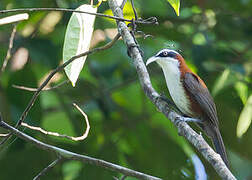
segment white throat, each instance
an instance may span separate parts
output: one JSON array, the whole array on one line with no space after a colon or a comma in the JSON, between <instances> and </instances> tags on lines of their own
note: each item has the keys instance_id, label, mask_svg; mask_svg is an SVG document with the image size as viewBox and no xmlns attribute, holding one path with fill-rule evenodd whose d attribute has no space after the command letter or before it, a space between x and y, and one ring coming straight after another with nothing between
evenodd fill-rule
<instances>
[{"instance_id":1,"label":"white throat","mask_svg":"<svg viewBox=\"0 0 252 180\"><path fill-rule=\"evenodd\" d=\"M168 58L164 59L161 59L157 60L157 62L161 67L163 71L166 81L169 92L174 102L181 112L188 115L192 115L192 111L190 109L190 103L187 96L181 81L180 77L181 75L179 67L179 61L172 58Z\"/></svg>"}]
</instances>

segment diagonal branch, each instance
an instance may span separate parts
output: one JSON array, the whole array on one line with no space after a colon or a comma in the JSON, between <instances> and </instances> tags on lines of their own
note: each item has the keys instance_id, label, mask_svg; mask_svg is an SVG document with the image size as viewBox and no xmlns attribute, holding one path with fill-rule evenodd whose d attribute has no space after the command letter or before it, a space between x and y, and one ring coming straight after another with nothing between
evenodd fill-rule
<instances>
[{"instance_id":1,"label":"diagonal branch","mask_svg":"<svg viewBox=\"0 0 252 180\"><path fill-rule=\"evenodd\" d=\"M62 158L60 157L55 160L45 168L36 176L32 179L34 180L39 180L41 177L42 176L56 165L62 161Z\"/></svg>"},{"instance_id":2,"label":"diagonal branch","mask_svg":"<svg viewBox=\"0 0 252 180\"><path fill-rule=\"evenodd\" d=\"M81 161L85 163L91 164L97 166L113 171L121 173L124 175L129 176L135 177L140 179L151 180L160 180L162 179L152 176L136 171L117 165L103 160L75 153L56 147L42 142L18 130L1 120L1 116L0 118L0 127L2 127L6 129L14 134L20 138L32 144L41 149L43 149L47 151L52 152L61 157L64 159L75 160Z\"/></svg>"},{"instance_id":3,"label":"diagonal branch","mask_svg":"<svg viewBox=\"0 0 252 180\"><path fill-rule=\"evenodd\" d=\"M15 24L12 31L9 42L9 45L6 56L3 62L3 64L1 68L0 74L4 72L9 60L11 57L11 51L13 47L14 38L16 33L17 24Z\"/></svg>"},{"instance_id":4,"label":"diagonal branch","mask_svg":"<svg viewBox=\"0 0 252 180\"><path fill-rule=\"evenodd\" d=\"M215 153L215 152L206 142L201 135L199 135L185 122L183 122L183 117L174 112L169 108L167 104L154 89L152 86L149 75L140 52L138 46L134 40L134 38L130 32L127 26L124 22L117 21L118 31L121 35L128 49L129 54L132 59L137 71L140 83L146 95L165 116L173 122L178 129L180 135L184 136L187 140L193 144L210 164L214 167L216 171L222 179L230 180L234 180L236 179L227 167L221 158L219 154ZM123 12L117 4L115 0L109 0L109 5L114 15L119 17L123 17Z\"/></svg>"}]
</instances>

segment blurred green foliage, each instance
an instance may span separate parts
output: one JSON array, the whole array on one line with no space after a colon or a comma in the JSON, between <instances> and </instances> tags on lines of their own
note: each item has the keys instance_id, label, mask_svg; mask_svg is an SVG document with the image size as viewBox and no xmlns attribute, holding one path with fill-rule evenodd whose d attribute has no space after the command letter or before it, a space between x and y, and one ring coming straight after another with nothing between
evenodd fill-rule
<instances>
[{"instance_id":1,"label":"blurred green foliage","mask_svg":"<svg viewBox=\"0 0 252 180\"><path fill-rule=\"evenodd\" d=\"M173 126L155 107L144 94L140 86L136 72L123 42L119 40L112 48L89 56L75 88L68 83L55 90L42 92L29 114L26 120L29 124L43 127L48 130L78 136L85 130L85 124L83 118L79 112L72 107L72 102L77 102L88 115L91 128L88 138L81 142L75 142L48 136L26 129L25 132L43 141L75 152L102 159L146 173L166 179L195 179L195 165L191 159L192 155L196 153L204 164L209 179L220 179L215 171L187 141L177 135L177 131ZM238 119L252 92L252 52L251 48L252 36L252 0L206 1L182 1L180 14L178 18L166 0L139 0L134 3L141 18L156 16L159 22L159 26L147 25L139 25L137 29L154 36L144 39L140 36L138 40L146 59L162 48L166 47L179 49L189 64L202 78L213 93L218 111L221 132L228 152L233 172L240 179L250 179L252 175L252 133L250 123L239 139L236 134ZM62 51L65 32L71 13L58 13L59 20L53 22L53 18L46 22L46 17L50 12L32 12L29 20L18 24L17 32L12 51L12 58L5 71L0 78L0 111L5 121L13 125L18 119L32 96L32 92L12 88L13 84L31 87L37 87L49 72L62 62ZM0 149L0 179L30 179L55 159L56 155L37 149L32 145L17 138ZM44 179L110 179L114 176L120 177L121 175L98 167L73 161L65 161L50 170ZM39 7L52 7L75 8L88 1L68 0L35 0L31 1L23 0L1 0L0 9ZM111 40L111 33L116 26L111 20L96 17L94 37L104 36L92 46L102 45ZM162 92L169 96L161 70L155 64L149 68L153 85L158 92ZM8 48L9 39L13 26L9 25L0 26L0 64L2 64ZM62 72L49 84L52 86L66 80L66 75ZM19 48L25 48L29 54L27 61L24 55L16 59ZM98 8L98 12L106 12L109 8L106 1ZM25 66L17 66L19 61L24 61ZM8 15L1 13L0 18ZM1 128L0 132L6 132Z\"/></svg>"}]
</instances>

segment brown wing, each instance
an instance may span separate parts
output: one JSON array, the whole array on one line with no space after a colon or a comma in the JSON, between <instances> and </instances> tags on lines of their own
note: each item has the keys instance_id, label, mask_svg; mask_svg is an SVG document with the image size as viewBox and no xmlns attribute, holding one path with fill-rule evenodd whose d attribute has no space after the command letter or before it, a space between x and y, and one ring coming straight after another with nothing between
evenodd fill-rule
<instances>
[{"instance_id":1,"label":"brown wing","mask_svg":"<svg viewBox=\"0 0 252 180\"><path fill-rule=\"evenodd\" d=\"M184 76L184 84L186 89L192 96L196 101L196 102L207 117L214 126L218 127L218 120L216 108L212 97L209 92L203 81L193 74L194 73L187 72Z\"/></svg>"}]
</instances>

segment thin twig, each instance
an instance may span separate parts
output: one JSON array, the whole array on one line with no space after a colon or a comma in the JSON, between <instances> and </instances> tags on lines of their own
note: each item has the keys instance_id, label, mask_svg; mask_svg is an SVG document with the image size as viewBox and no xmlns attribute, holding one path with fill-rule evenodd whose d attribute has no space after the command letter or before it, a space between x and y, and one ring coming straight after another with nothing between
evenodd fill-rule
<instances>
[{"instance_id":1,"label":"thin twig","mask_svg":"<svg viewBox=\"0 0 252 180\"><path fill-rule=\"evenodd\" d=\"M0 137L6 137L10 134L0 134Z\"/></svg>"},{"instance_id":2,"label":"thin twig","mask_svg":"<svg viewBox=\"0 0 252 180\"><path fill-rule=\"evenodd\" d=\"M124 180L128 177L125 175L123 175L121 179L122 180Z\"/></svg>"},{"instance_id":3,"label":"thin twig","mask_svg":"<svg viewBox=\"0 0 252 180\"><path fill-rule=\"evenodd\" d=\"M14 37L15 37L17 24L14 24L14 26L10 37L9 44L9 45L6 56L3 62L2 69L1 67L1 72L0 74L4 72L9 60L11 57L11 51L13 47Z\"/></svg>"},{"instance_id":4,"label":"thin twig","mask_svg":"<svg viewBox=\"0 0 252 180\"><path fill-rule=\"evenodd\" d=\"M123 0L122 4L120 6L121 9L123 10L124 7L127 1L128 0Z\"/></svg>"},{"instance_id":5,"label":"thin twig","mask_svg":"<svg viewBox=\"0 0 252 180\"><path fill-rule=\"evenodd\" d=\"M0 137L4 137L8 136L8 134L0 134ZM2 116L0 112L0 123L2 120Z\"/></svg>"},{"instance_id":6,"label":"thin twig","mask_svg":"<svg viewBox=\"0 0 252 180\"><path fill-rule=\"evenodd\" d=\"M73 103L73 104L81 113L84 117L86 122L86 127L87 125L86 130L84 133L81 137L77 137L72 140L75 140L76 141L85 139L87 136L89 132L90 128L90 127L87 115L83 112L83 111L77 104Z\"/></svg>"},{"instance_id":7,"label":"thin twig","mask_svg":"<svg viewBox=\"0 0 252 180\"><path fill-rule=\"evenodd\" d=\"M44 88L40 91L48 91L53 90L60 87L69 82L69 80L66 80L52 87L48 88ZM15 84L11 86L14 88L15 88L28 91L34 92L38 90L38 88L32 88L23 86L15 85Z\"/></svg>"},{"instance_id":8,"label":"thin twig","mask_svg":"<svg viewBox=\"0 0 252 180\"><path fill-rule=\"evenodd\" d=\"M151 180L161 180L160 178L152 176L136 171L127 168L99 159L79 154L62 149L42 142L20 131L9 125L0 119L0 127L2 127L6 129L20 138L34 145L40 149L43 149L50 152L53 152L58 155L65 159L82 161L82 162L90 164L104 168L109 170L112 171L124 174L124 175L129 176L135 177L140 179Z\"/></svg>"},{"instance_id":9,"label":"thin twig","mask_svg":"<svg viewBox=\"0 0 252 180\"><path fill-rule=\"evenodd\" d=\"M134 4L134 0L131 0L131 4L135 17L135 23L138 19L138 18L136 10Z\"/></svg>"},{"instance_id":10,"label":"thin twig","mask_svg":"<svg viewBox=\"0 0 252 180\"><path fill-rule=\"evenodd\" d=\"M124 175L120 178L113 176L113 179L116 180L124 180L128 177L125 175Z\"/></svg>"},{"instance_id":11,"label":"thin twig","mask_svg":"<svg viewBox=\"0 0 252 180\"><path fill-rule=\"evenodd\" d=\"M19 22L25 20L27 20L29 17L30 16L26 13L22 13L24 14L18 14L6 17L0 19L0 25L4 25L7 24Z\"/></svg>"},{"instance_id":12,"label":"thin twig","mask_svg":"<svg viewBox=\"0 0 252 180\"><path fill-rule=\"evenodd\" d=\"M33 96L28 104L25 109L20 118L15 126L15 128L18 128L27 116L28 113L32 107L34 103L39 95L41 91L48 83L55 74L60 71L64 69L64 67L65 67L76 59L80 58L80 57L84 56L97 52L108 49L114 45L116 41L120 38L120 34L118 33L114 38L114 39L105 45L101 47L95 48L91 50L85 52L78 55L74 56L64 63L52 71L33 95ZM0 145L4 144L9 138L12 135L10 134L0 142Z\"/></svg>"},{"instance_id":13,"label":"thin twig","mask_svg":"<svg viewBox=\"0 0 252 180\"><path fill-rule=\"evenodd\" d=\"M70 9L60 8L22 8L18 9L2 10L0 10L0 14L6 13L17 12L26 12L43 11L61 11L68 12L83 13L91 15L94 15L102 17L114 19L120 21L132 22L132 20L127 19L113 16L107 15L100 13L95 13L84 11ZM155 22L151 21L137 20L139 21L135 21L135 23L144 24L155 24Z\"/></svg>"},{"instance_id":14,"label":"thin twig","mask_svg":"<svg viewBox=\"0 0 252 180\"><path fill-rule=\"evenodd\" d=\"M75 141L77 141L84 140L87 136L89 132L90 128L90 127L87 115L85 114L77 104L73 103L73 107L74 105L81 113L84 117L86 122L86 129L82 136L77 137L69 136L64 134L60 134L56 132L50 132L45 130L40 127L37 127L29 125L26 123L22 122L21 125L28 128L33 130L38 131L46 135L50 135L58 137L65 138Z\"/></svg>"},{"instance_id":15,"label":"thin twig","mask_svg":"<svg viewBox=\"0 0 252 180\"><path fill-rule=\"evenodd\" d=\"M39 180L41 177L42 176L44 175L56 165L63 160L62 159L60 156L59 158L54 161L41 171L38 175L33 178L33 180Z\"/></svg>"}]
</instances>

